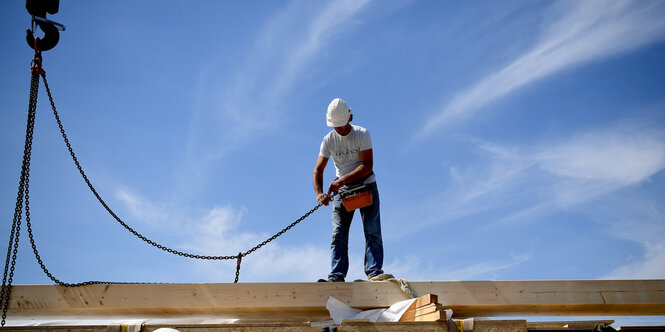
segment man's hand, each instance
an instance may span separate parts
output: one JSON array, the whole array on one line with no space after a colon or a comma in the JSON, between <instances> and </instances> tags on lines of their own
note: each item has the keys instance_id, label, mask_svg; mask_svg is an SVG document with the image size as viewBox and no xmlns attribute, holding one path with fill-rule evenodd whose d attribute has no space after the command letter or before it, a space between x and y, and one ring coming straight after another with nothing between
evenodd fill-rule
<instances>
[{"instance_id":1,"label":"man's hand","mask_svg":"<svg viewBox=\"0 0 665 332\"><path fill-rule=\"evenodd\" d=\"M330 196L331 193L336 193L340 188L344 186L344 183L340 180L342 179L337 179L332 182L331 183L328 190L328 194L326 195Z\"/></svg>"},{"instance_id":2,"label":"man's hand","mask_svg":"<svg viewBox=\"0 0 665 332\"><path fill-rule=\"evenodd\" d=\"M328 158L319 156L316 163L313 174L313 181L314 189L317 201L321 204L327 206L330 201L330 196L323 193L323 173L326 165L328 161Z\"/></svg>"},{"instance_id":3,"label":"man's hand","mask_svg":"<svg viewBox=\"0 0 665 332\"><path fill-rule=\"evenodd\" d=\"M329 195L322 193L318 195L317 196L317 201L321 204L325 206L328 206L330 199Z\"/></svg>"}]
</instances>

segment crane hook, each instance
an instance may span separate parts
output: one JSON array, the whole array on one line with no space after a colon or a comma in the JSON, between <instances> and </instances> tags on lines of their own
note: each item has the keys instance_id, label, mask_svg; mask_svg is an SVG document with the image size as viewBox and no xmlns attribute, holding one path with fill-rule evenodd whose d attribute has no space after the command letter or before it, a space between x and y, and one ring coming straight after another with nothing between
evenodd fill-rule
<instances>
[{"instance_id":1,"label":"crane hook","mask_svg":"<svg viewBox=\"0 0 665 332\"><path fill-rule=\"evenodd\" d=\"M26 41L31 48L39 47L34 51L44 51L49 50L56 46L60 37L59 30L63 31L65 30L65 26L59 23L46 19L46 13L53 14L57 13L59 9L59 0L26 0L26 9L32 17L32 22L31 29L27 29L26 34ZM38 44L35 43L35 38L34 33L36 29L37 25L44 33L44 37L40 39Z\"/></svg>"}]
</instances>

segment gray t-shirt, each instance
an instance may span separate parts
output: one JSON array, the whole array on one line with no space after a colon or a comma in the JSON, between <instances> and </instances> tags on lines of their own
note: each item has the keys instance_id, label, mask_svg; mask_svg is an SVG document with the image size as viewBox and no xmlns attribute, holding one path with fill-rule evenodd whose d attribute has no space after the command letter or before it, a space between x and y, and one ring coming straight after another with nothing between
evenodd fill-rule
<instances>
[{"instance_id":1,"label":"gray t-shirt","mask_svg":"<svg viewBox=\"0 0 665 332\"><path fill-rule=\"evenodd\" d=\"M340 136L335 130L330 131L323 139L321 144L319 156L329 158L332 156L336 170L336 176L340 177L349 173L361 165L360 152L365 150L372 149L371 137L369 131L360 126L352 125L352 129L347 136ZM371 174L363 183L371 183L375 181L375 175Z\"/></svg>"}]
</instances>

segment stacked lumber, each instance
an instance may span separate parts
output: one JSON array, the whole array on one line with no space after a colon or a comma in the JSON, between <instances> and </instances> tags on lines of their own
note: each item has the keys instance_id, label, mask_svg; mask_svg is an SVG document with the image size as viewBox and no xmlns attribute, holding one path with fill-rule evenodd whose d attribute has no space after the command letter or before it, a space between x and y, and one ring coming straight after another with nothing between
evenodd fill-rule
<instances>
[{"instance_id":1,"label":"stacked lumber","mask_svg":"<svg viewBox=\"0 0 665 332\"><path fill-rule=\"evenodd\" d=\"M438 301L438 296L434 294L426 294L416 299L402 316L399 321L402 322L435 321L448 321L452 315L452 310L444 308Z\"/></svg>"},{"instance_id":2,"label":"stacked lumber","mask_svg":"<svg viewBox=\"0 0 665 332\"><path fill-rule=\"evenodd\" d=\"M416 299L402 316L398 322L446 322L448 326L448 331L458 331L460 332L473 330L474 326L474 322L473 318L465 319L451 319L453 311L450 309L444 308L438 301L438 296L434 294L427 294Z\"/></svg>"}]
</instances>

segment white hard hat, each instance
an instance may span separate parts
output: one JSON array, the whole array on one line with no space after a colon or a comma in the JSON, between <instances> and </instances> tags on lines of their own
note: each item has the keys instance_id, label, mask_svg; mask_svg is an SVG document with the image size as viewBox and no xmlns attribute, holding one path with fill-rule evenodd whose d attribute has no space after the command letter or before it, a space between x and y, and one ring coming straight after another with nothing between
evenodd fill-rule
<instances>
[{"instance_id":1,"label":"white hard hat","mask_svg":"<svg viewBox=\"0 0 665 332\"><path fill-rule=\"evenodd\" d=\"M328 107L326 115L327 126L332 127L340 127L345 126L348 122L351 114L351 110L344 100L340 98L336 98L331 101Z\"/></svg>"}]
</instances>

